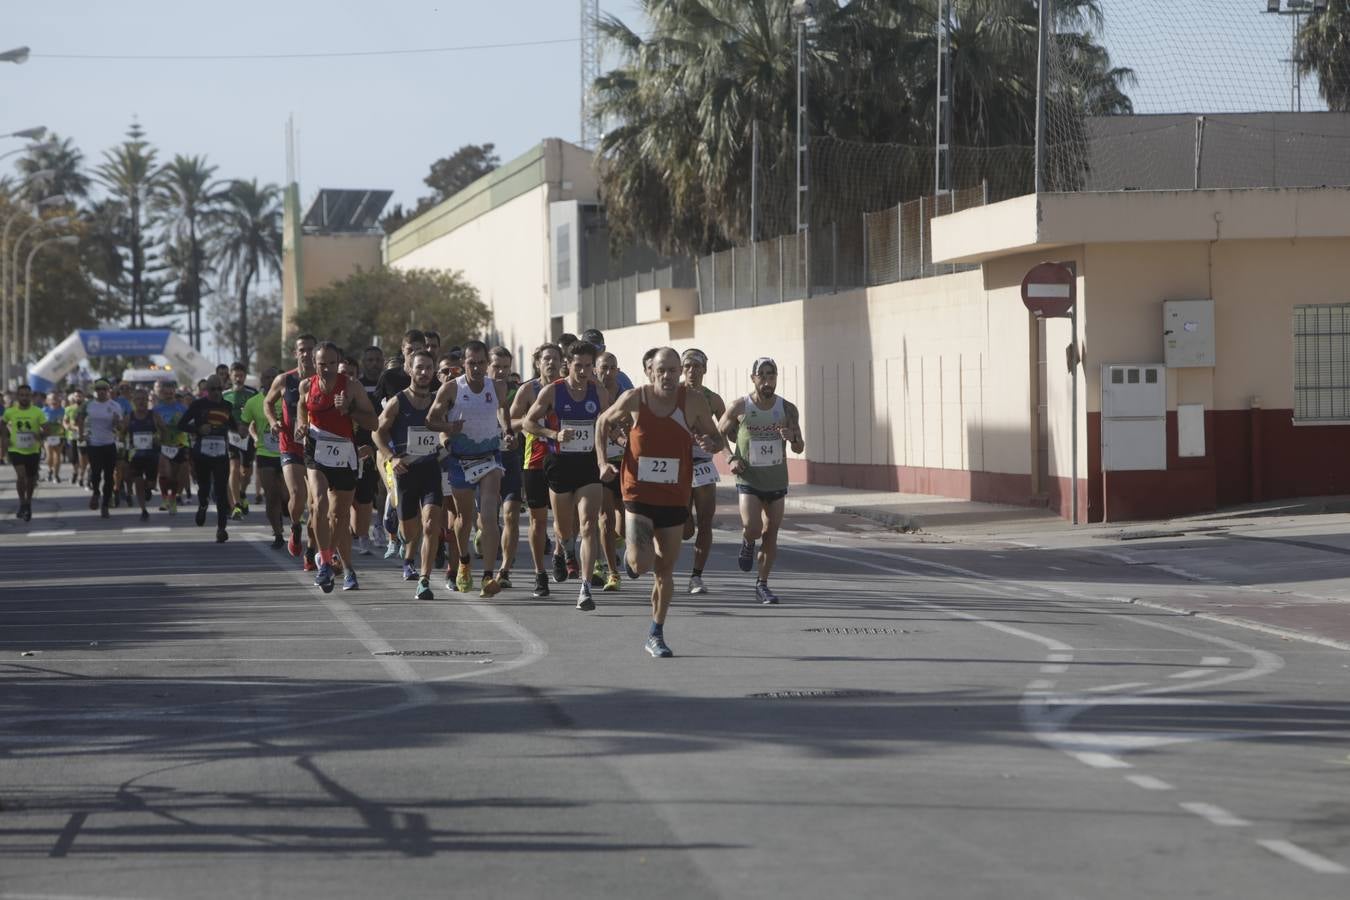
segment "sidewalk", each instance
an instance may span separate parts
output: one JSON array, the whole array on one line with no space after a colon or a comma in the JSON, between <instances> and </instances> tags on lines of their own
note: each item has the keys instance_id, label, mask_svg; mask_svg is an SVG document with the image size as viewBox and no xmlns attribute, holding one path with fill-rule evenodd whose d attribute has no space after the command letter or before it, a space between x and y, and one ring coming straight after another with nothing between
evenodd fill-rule
<instances>
[{"instance_id":1,"label":"sidewalk","mask_svg":"<svg viewBox=\"0 0 1350 900\"><path fill-rule=\"evenodd\" d=\"M992 553L1053 552L1057 562L1078 562L1078 583L1091 587L1093 566L1145 566L1173 587L1151 590L1138 589L1130 601L1350 651L1350 496L1298 498L1252 504L1169 520L1073 526L1051 511L931 496L867 491L815 485L793 485L787 501L790 510L856 515L911 534L915 542L987 547Z\"/></svg>"}]
</instances>

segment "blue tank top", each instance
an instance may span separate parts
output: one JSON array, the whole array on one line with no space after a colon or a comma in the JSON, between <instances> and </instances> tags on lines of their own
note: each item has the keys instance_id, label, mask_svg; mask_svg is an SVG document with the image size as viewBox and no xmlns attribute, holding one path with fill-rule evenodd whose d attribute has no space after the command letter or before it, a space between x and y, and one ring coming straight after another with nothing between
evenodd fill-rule
<instances>
[{"instance_id":1,"label":"blue tank top","mask_svg":"<svg viewBox=\"0 0 1350 900\"><path fill-rule=\"evenodd\" d=\"M599 397L595 383L588 383L584 397L580 400L574 400L569 390L565 378L555 382L554 409L558 428L566 428L568 422L594 422L599 416ZM555 453L563 453L557 441L550 441L550 450ZM589 451L582 451L594 454L593 446Z\"/></svg>"},{"instance_id":2,"label":"blue tank top","mask_svg":"<svg viewBox=\"0 0 1350 900\"><path fill-rule=\"evenodd\" d=\"M407 444L408 428L413 427L424 427L430 403L427 408L419 409L415 406L404 391L400 391L396 396L398 407L398 413L391 429L391 435L394 446L395 456L407 452ZM436 455L432 454L428 458L435 461Z\"/></svg>"},{"instance_id":3,"label":"blue tank top","mask_svg":"<svg viewBox=\"0 0 1350 900\"><path fill-rule=\"evenodd\" d=\"M149 412L143 419L137 419L133 412L127 419L127 429L130 435L129 446L133 458L148 458L158 455L158 449L156 445L158 441L157 429L153 412ZM151 437L149 446L137 447L137 435L148 433ZM145 443L143 438L140 443Z\"/></svg>"}]
</instances>

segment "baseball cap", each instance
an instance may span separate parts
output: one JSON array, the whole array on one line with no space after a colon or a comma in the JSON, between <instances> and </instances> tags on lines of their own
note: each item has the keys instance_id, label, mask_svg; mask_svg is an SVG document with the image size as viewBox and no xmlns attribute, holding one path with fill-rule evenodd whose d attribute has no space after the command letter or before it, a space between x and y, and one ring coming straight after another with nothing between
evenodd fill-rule
<instances>
[{"instance_id":1,"label":"baseball cap","mask_svg":"<svg viewBox=\"0 0 1350 900\"><path fill-rule=\"evenodd\" d=\"M109 382L100 378L99 380L95 381L93 385L93 389L109 389L110 387Z\"/></svg>"},{"instance_id":2,"label":"baseball cap","mask_svg":"<svg viewBox=\"0 0 1350 900\"><path fill-rule=\"evenodd\" d=\"M692 360L698 364L706 367L707 363L707 355L700 350L695 348L689 348L684 351L682 355L682 361L687 362Z\"/></svg>"},{"instance_id":3,"label":"baseball cap","mask_svg":"<svg viewBox=\"0 0 1350 900\"><path fill-rule=\"evenodd\" d=\"M584 330L580 336L580 340L592 344L598 349L604 349L605 345L604 336L601 330L594 328Z\"/></svg>"},{"instance_id":4,"label":"baseball cap","mask_svg":"<svg viewBox=\"0 0 1350 900\"><path fill-rule=\"evenodd\" d=\"M750 373L752 377L760 374L760 369L765 365L772 366L776 373L778 367L774 359L769 357L761 357L756 359L752 365Z\"/></svg>"}]
</instances>

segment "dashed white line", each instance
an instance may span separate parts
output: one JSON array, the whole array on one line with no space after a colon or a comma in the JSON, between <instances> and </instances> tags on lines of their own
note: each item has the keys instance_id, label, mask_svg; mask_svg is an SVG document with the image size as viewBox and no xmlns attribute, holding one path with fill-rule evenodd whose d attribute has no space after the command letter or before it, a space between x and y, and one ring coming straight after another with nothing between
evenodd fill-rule
<instances>
[{"instance_id":1,"label":"dashed white line","mask_svg":"<svg viewBox=\"0 0 1350 900\"><path fill-rule=\"evenodd\" d=\"M1055 571L1064 572L1068 570L1058 566L1050 565L1048 568Z\"/></svg>"},{"instance_id":2,"label":"dashed white line","mask_svg":"<svg viewBox=\"0 0 1350 900\"><path fill-rule=\"evenodd\" d=\"M139 527L125 527L121 529L122 534L129 534L169 533L172 529L168 526L143 526Z\"/></svg>"},{"instance_id":3,"label":"dashed white line","mask_svg":"<svg viewBox=\"0 0 1350 900\"><path fill-rule=\"evenodd\" d=\"M1042 665L1040 668L1040 672L1044 674L1065 674L1068 670L1068 666L1061 664L1052 664L1050 665Z\"/></svg>"},{"instance_id":4,"label":"dashed white line","mask_svg":"<svg viewBox=\"0 0 1350 900\"><path fill-rule=\"evenodd\" d=\"M1168 678L1181 680L1201 678L1212 673L1215 670L1208 668L1188 670L1172 674Z\"/></svg>"},{"instance_id":5,"label":"dashed white line","mask_svg":"<svg viewBox=\"0 0 1350 900\"><path fill-rule=\"evenodd\" d=\"M1147 687L1150 683L1146 682L1129 682L1103 685L1085 689L1085 692L1100 693L1129 690L1143 687Z\"/></svg>"},{"instance_id":6,"label":"dashed white line","mask_svg":"<svg viewBox=\"0 0 1350 900\"><path fill-rule=\"evenodd\" d=\"M1205 819L1212 824L1225 827L1241 827L1250 826L1250 822L1216 805L1199 802L1185 802L1177 804L1181 808Z\"/></svg>"},{"instance_id":7,"label":"dashed white line","mask_svg":"<svg viewBox=\"0 0 1350 900\"><path fill-rule=\"evenodd\" d=\"M1069 751L1068 754L1088 766L1105 769L1114 768L1132 768L1132 765L1117 757L1106 753L1091 751Z\"/></svg>"},{"instance_id":8,"label":"dashed white line","mask_svg":"<svg viewBox=\"0 0 1350 900\"><path fill-rule=\"evenodd\" d=\"M1060 653L1053 653L1048 655L1048 660L1051 662L1071 662L1074 658L1072 654Z\"/></svg>"},{"instance_id":9,"label":"dashed white line","mask_svg":"<svg viewBox=\"0 0 1350 900\"><path fill-rule=\"evenodd\" d=\"M1153 776L1137 774L1125 775L1126 780L1139 787L1147 790L1158 791L1169 791L1174 789L1171 784L1163 780Z\"/></svg>"},{"instance_id":10,"label":"dashed white line","mask_svg":"<svg viewBox=\"0 0 1350 900\"><path fill-rule=\"evenodd\" d=\"M1231 661L1229 657L1216 656L1210 657L1203 657L1201 661L1201 666L1211 667L1224 666L1229 665Z\"/></svg>"},{"instance_id":11,"label":"dashed white line","mask_svg":"<svg viewBox=\"0 0 1350 900\"><path fill-rule=\"evenodd\" d=\"M62 537L76 535L76 530L44 530L42 531L32 531L27 533L27 537Z\"/></svg>"},{"instance_id":12,"label":"dashed white line","mask_svg":"<svg viewBox=\"0 0 1350 900\"><path fill-rule=\"evenodd\" d=\"M1038 679L1033 681L1028 684L1026 689L1028 692L1041 693L1049 691L1055 686L1056 682L1048 679Z\"/></svg>"},{"instance_id":13,"label":"dashed white line","mask_svg":"<svg viewBox=\"0 0 1350 900\"><path fill-rule=\"evenodd\" d=\"M1286 840L1261 839L1255 842L1274 853L1315 872L1326 874L1344 874L1350 871L1344 866Z\"/></svg>"}]
</instances>

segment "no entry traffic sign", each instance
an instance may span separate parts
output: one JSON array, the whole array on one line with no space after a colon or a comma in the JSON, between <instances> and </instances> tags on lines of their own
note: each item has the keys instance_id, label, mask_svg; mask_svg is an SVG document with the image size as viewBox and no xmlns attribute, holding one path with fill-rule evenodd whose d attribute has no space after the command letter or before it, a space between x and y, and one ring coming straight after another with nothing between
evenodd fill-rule
<instances>
[{"instance_id":1,"label":"no entry traffic sign","mask_svg":"<svg viewBox=\"0 0 1350 900\"><path fill-rule=\"evenodd\" d=\"M1021 287L1021 294L1024 305L1039 318L1052 318L1069 316L1076 300L1076 279L1073 272L1066 266L1058 263L1044 262L1033 267L1024 278Z\"/></svg>"}]
</instances>

